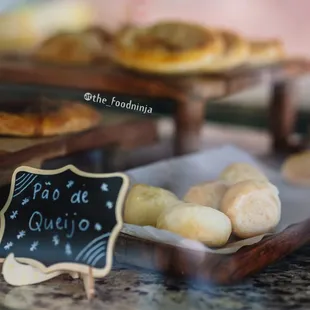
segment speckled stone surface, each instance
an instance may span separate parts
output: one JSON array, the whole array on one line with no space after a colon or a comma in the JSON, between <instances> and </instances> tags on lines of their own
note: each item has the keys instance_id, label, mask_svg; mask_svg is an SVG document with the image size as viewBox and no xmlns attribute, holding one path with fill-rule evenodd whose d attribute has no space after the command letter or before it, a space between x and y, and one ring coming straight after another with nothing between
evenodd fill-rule
<instances>
[{"instance_id":1,"label":"speckled stone surface","mask_svg":"<svg viewBox=\"0 0 310 310\"><path fill-rule=\"evenodd\" d=\"M138 270L115 267L111 273L105 279L96 281L97 297L89 303L86 299L82 284L79 280L55 279L44 284L26 287L15 288L8 286L2 279L0 283L0 296L1 304L0 309L29 309L64 310L69 309L84 310L89 309L142 310L195 310L205 309L228 310L259 310L310 309L310 245L300 250L278 263L268 268L264 271L240 284L226 287L212 286L202 286L192 283L180 282L164 277L159 274Z\"/></svg>"}]
</instances>

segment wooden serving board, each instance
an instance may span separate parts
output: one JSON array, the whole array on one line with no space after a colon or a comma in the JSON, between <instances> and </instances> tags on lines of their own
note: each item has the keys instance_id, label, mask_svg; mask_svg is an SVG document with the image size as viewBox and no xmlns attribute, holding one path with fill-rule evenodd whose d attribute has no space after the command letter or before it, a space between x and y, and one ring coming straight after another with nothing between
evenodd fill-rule
<instances>
[{"instance_id":1,"label":"wooden serving board","mask_svg":"<svg viewBox=\"0 0 310 310\"><path fill-rule=\"evenodd\" d=\"M281 259L306 244L310 242L310 218L303 222L291 226L282 232L265 238L261 241L253 245L244 247L234 254L228 255L213 254L174 246L146 240L134 237L121 233L118 238L115 246L114 259L118 264L146 269L178 278L208 283L224 285L236 283L260 271L269 265ZM0 208L5 205L11 185L7 184L4 186L0 187Z\"/></svg>"},{"instance_id":2,"label":"wooden serving board","mask_svg":"<svg viewBox=\"0 0 310 310\"><path fill-rule=\"evenodd\" d=\"M69 155L75 153L94 149L115 146L113 147L128 150L138 147L152 144L158 139L156 122L149 118L139 119L135 118L121 123L117 122L109 125L103 124L97 127L87 131L71 135L48 139L42 139L38 141L34 139L32 144L28 138L24 146L19 148L15 146L10 148L8 153L0 153L0 186L9 182L13 172L18 166L25 165L29 165L35 168L40 168L43 162L50 159ZM14 143L14 138L6 141L6 150L7 152L11 142ZM0 146L4 147L5 143Z\"/></svg>"},{"instance_id":3,"label":"wooden serving board","mask_svg":"<svg viewBox=\"0 0 310 310\"><path fill-rule=\"evenodd\" d=\"M53 142L63 138L67 139L71 136L84 135L85 131L80 133L71 135L59 136L48 137L38 138L31 138L9 137L0 137L0 150L4 151L13 152L32 147L36 145L44 144ZM144 116L135 115L131 114L122 114L108 111L105 109L102 113L102 120L100 126L88 131L101 133L100 132L99 128L107 128L112 126L112 129L121 124L131 124L135 122L139 123L143 122L145 124L147 120ZM105 145L105 138L98 140L103 141L103 145ZM152 137L152 130L149 135ZM150 120L150 124L153 124L152 120Z\"/></svg>"},{"instance_id":4,"label":"wooden serving board","mask_svg":"<svg viewBox=\"0 0 310 310\"><path fill-rule=\"evenodd\" d=\"M176 277L222 285L232 284L240 281L258 272L296 250L306 244L310 242L310 218L303 222L291 226L282 232L265 238L258 243L250 246L246 246L242 248L234 254L229 255L206 253L195 250L191 250L136 238L125 234L121 234L117 241L115 252L115 259L118 263L143 268Z\"/></svg>"}]
</instances>

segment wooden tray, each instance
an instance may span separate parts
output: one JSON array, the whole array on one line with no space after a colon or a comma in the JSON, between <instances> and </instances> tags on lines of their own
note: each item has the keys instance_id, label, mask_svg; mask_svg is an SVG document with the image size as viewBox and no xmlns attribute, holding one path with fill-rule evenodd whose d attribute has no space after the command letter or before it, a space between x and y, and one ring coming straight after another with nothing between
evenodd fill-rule
<instances>
[{"instance_id":1,"label":"wooden tray","mask_svg":"<svg viewBox=\"0 0 310 310\"><path fill-rule=\"evenodd\" d=\"M154 120L147 118L139 119L135 118L121 123L108 124L103 124L93 129L80 133L48 139L31 140L32 139L18 139L10 138L5 139L6 143L0 145L10 153L0 153L0 186L9 182L13 171L19 166L24 165L29 165L39 169L44 161L54 158L66 156L73 153L107 147L114 147L114 149L122 149L129 150L138 147L152 144L158 139L157 126ZM20 144L23 140L24 145Z\"/></svg>"},{"instance_id":2,"label":"wooden tray","mask_svg":"<svg viewBox=\"0 0 310 310\"><path fill-rule=\"evenodd\" d=\"M303 222L291 226L282 232L265 238L261 241L253 245L244 247L235 253L230 255L224 255L200 252L196 250L192 250L133 237L126 234L121 233L117 240L114 255L114 259L118 264L141 268L162 273L162 274L195 281L199 281L216 284L232 284L242 280L258 272L296 250L306 244L310 242L310 218ZM10 188L10 183L0 187L0 206L4 206L8 196Z\"/></svg>"},{"instance_id":3,"label":"wooden tray","mask_svg":"<svg viewBox=\"0 0 310 310\"><path fill-rule=\"evenodd\" d=\"M30 138L8 137L0 137L0 150L15 152L23 149L30 148L37 145L47 144L58 141L66 141L63 143L82 137L81 143L77 146L77 150L75 149L71 150L66 147L65 155L74 151L80 151L85 149L92 148L92 144L95 147L105 146L108 142L107 133L108 130L112 135L111 140L119 139L125 147L131 147L132 140L137 141L133 144L142 145L148 142L146 134L140 131L137 127L141 126L141 129L147 130L149 132L150 142L154 142L156 127L156 123L155 119L149 118L135 114L122 114L109 111L105 109L102 113L102 123L97 127L80 133L68 135L39 138ZM117 130L118 126L121 128L128 126L131 135L125 133L125 136ZM85 140L84 136L91 138L90 141ZM64 151L58 151L62 154ZM1 166L1 160L0 162L0 168Z\"/></svg>"},{"instance_id":4,"label":"wooden tray","mask_svg":"<svg viewBox=\"0 0 310 310\"><path fill-rule=\"evenodd\" d=\"M260 271L269 265L291 253L306 244L310 242L310 218L301 223L293 225L282 232L265 238L258 243L253 245L244 247L234 254L230 255L224 255L209 253L205 253L198 251L185 249L178 247L145 240L133 237L122 233L117 240L115 252L115 259L118 263L142 268L181 278L217 284L232 284L237 282Z\"/></svg>"}]
</instances>

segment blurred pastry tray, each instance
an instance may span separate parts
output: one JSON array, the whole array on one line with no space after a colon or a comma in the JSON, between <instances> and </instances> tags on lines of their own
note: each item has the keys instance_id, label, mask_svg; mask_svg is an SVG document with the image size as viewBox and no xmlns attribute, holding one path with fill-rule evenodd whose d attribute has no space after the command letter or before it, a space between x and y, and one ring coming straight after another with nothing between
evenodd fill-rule
<instances>
[{"instance_id":1,"label":"blurred pastry tray","mask_svg":"<svg viewBox=\"0 0 310 310\"><path fill-rule=\"evenodd\" d=\"M171 99L181 101L188 97L213 99L227 96L253 86L259 83L274 82L279 80L294 79L310 72L310 63L303 59L290 59L280 62L262 66L243 66L229 71L216 74L159 75L136 73L123 69L109 61L90 66L66 66L46 64L32 61L22 58L0 58L0 81L4 82L24 84L35 84L78 89L104 91L151 97L162 97Z\"/></svg>"},{"instance_id":2,"label":"blurred pastry tray","mask_svg":"<svg viewBox=\"0 0 310 310\"><path fill-rule=\"evenodd\" d=\"M198 282L210 283L224 285L237 283L247 277L253 275L275 262L286 256L306 244L310 242L310 219L303 222L292 225L282 232L266 237L259 242L253 245L244 247L235 253L230 255L207 253L183 248L137 238L122 233L117 240L115 252L115 261L120 264L142 268L183 279Z\"/></svg>"},{"instance_id":3,"label":"blurred pastry tray","mask_svg":"<svg viewBox=\"0 0 310 310\"><path fill-rule=\"evenodd\" d=\"M140 146L149 145L153 143L157 140L157 126L155 120L137 115L127 114L119 114L103 111L103 119L101 124L94 128L83 132L67 135L63 135L54 137L40 138L26 138L4 137L0 137L0 150L9 152L0 154L0 171L8 169L8 167L16 167L35 160L42 162L49 159L66 156L76 153L96 149L114 146L115 148L128 149L133 149Z\"/></svg>"}]
</instances>

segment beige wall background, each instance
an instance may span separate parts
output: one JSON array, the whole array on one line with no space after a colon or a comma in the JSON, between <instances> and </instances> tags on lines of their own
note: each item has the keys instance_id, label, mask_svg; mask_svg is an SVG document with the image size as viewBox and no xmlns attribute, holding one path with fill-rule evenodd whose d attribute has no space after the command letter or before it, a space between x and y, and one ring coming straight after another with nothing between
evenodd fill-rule
<instances>
[{"instance_id":1,"label":"beige wall background","mask_svg":"<svg viewBox=\"0 0 310 310\"><path fill-rule=\"evenodd\" d=\"M284 41L288 51L292 54L310 56L310 38L309 34L310 26L310 0L85 0L90 2L96 9L96 22L113 30L117 28L123 23L127 21L131 21L140 24L150 23L162 19L179 19L199 22L208 25L226 27L236 30L249 37L266 38L278 37Z\"/></svg>"}]
</instances>

